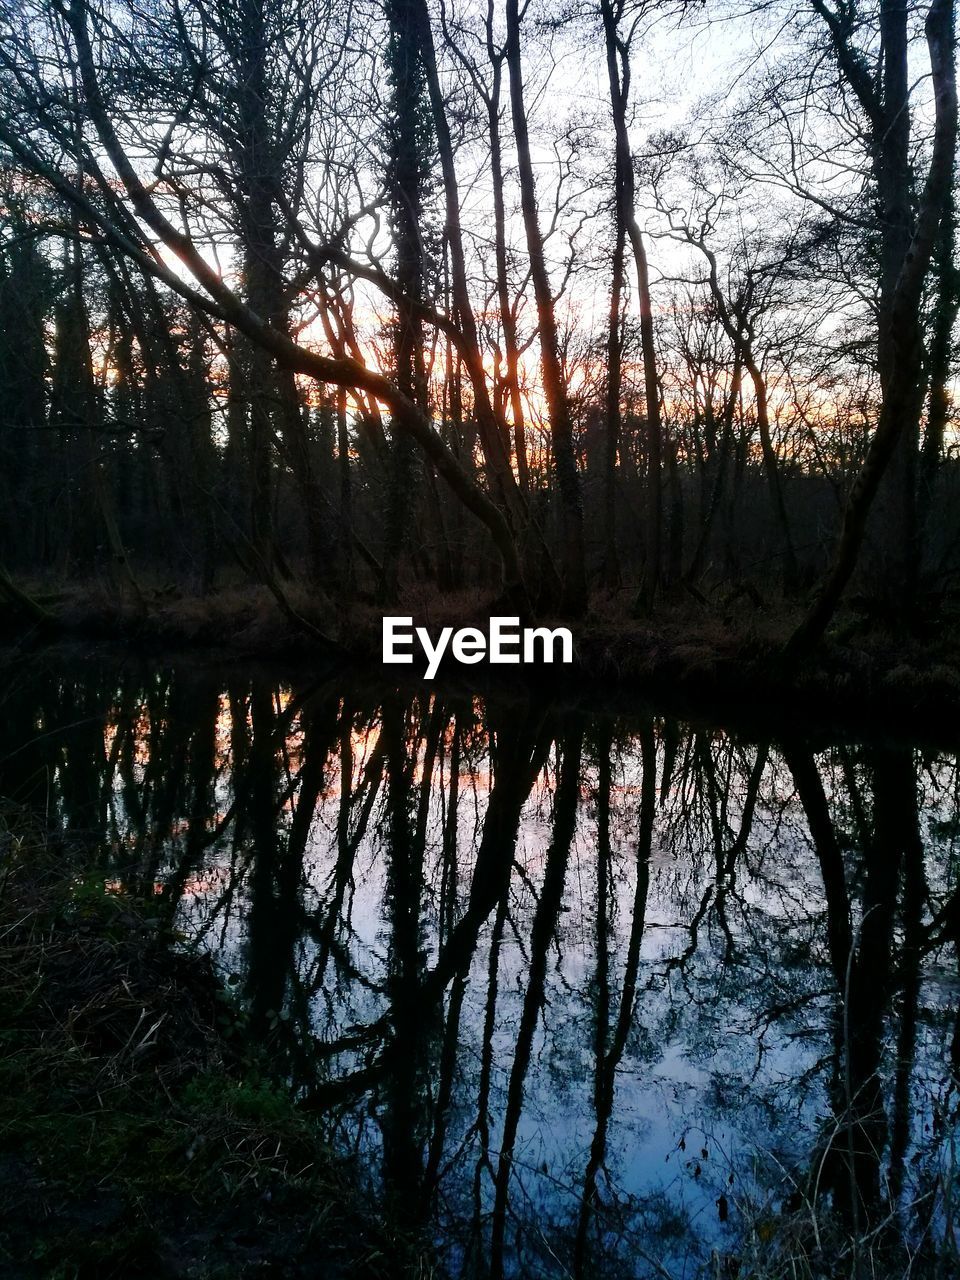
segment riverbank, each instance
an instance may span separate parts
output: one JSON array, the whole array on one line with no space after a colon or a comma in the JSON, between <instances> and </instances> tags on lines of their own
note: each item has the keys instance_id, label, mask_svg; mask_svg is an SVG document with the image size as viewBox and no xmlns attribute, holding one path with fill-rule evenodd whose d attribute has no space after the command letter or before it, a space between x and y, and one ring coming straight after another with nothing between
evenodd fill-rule
<instances>
[{"instance_id":1,"label":"riverbank","mask_svg":"<svg viewBox=\"0 0 960 1280\"><path fill-rule=\"evenodd\" d=\"M629 594L595 596L588 616L568 624L575 640L572 665L462 666L448 655L441 664L438 681L479 690L539 691L559 700L622 708L654 702L681 715L691 707L725 718L732 715L760 731L769 717L794 719L799 728L828 724L952 739L960 713L960 618L921 619L909 633L862 611L847 610L815 653L801 661L784 659L783 646L802 616L802 607L766 602L755 592L742 591L709 604L685 596L666 600L649 620L630 617ZM342 666L407 685L423 676L415 666L382 666L382 608L366 601L338 608L291 587L283 610L264 587L224 590L202 598L162 590L136 600L89 586L55 594L37 592L47 616L42 620L8 604L0 617L0 635L21 647L71 639L115 643L148 655L192 651L229 660L237 658L328 669ZM427 590L413 592L389 610L437 633L442 627L485 626L495 602L472 591L442 597ZM562 620L543 618L540 625L559 626Z\"/></svg>"},{"instance_id":2,"label":"riverbank","mask_svg":"<svg viewBox=\"0 0 960 1280\"><path fill-rule=\"evenodd\" d=\"M237 1280L254 1276L313 1277L326 1276L394 1277L425 1274L415 1243L378 1212L356 1168L329 1150L314 1120L298 1111L286 1085L272 1073L269 1057L249 1033L241 1001L215 975L208 959L177 952L151 903L117 890L90 866L90 851L46 835L20 812L0 813L0 1028L0 1272L10 1280L155 1277L159 1280Z\"/></svg>"}]
</instances>

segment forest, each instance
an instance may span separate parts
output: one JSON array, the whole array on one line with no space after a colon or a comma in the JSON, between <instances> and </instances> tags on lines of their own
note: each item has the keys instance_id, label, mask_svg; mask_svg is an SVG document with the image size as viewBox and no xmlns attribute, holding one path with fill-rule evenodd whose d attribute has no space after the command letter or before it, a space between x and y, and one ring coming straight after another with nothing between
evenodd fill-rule
<instances>
[{"instance_id":1,"label":"forest","mask_svg":"<svg viewBox=\"0 0 960 1280\"><path fill-rule=\"evenodd\" d=\"M320 640L345 640L340 621L357 602L388 613L405 600L578 619L595 610L647 621L679 603L707 617L734 602L775 615L788 653L814 650L842 610L903 633L950 618L960 569L957 430L956 80L954 3L732 2L413 0L3 0L0 52L0 587L6 616L36 623L78 597L147 618L158 601L258 594Z\"/></svg>"},{"instance_id":2,"label":"forest","mask_svg":"<svg viewBox=\"0 0 960 1280\"><path fill-rule=\"evenodd\" d=\"M0 0L0 1276L21 1280L948 1280L960 1275L960 313L956 175L958 115L955 0Z\"/></svg>"}]
</instances>

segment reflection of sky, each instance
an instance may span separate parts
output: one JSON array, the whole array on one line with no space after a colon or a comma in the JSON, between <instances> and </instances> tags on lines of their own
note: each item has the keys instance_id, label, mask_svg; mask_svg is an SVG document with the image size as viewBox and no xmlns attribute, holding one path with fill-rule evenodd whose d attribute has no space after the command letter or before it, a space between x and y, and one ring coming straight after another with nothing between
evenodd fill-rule
<instances>
[{"instance_id":1,"label":"reflection of sky","mask_svg":"<svg viewBox=\"0 0 960 1280\"><path fill-rule=\"evenodd\" d=\"M616 1077L615 1105L597 1191L604 1219L659 1240L657 1255L669 1268L693 1266L697 1249L732 1240L740 1225L736 1208L744 1199L776 1208L811 1155L818 1121L828 1113L823 1062L830 1051L831 980L827 969L820 873L788 771L774 754L764 769L754 822L733 883L720 895L727 931L719 926L715 851L705 799L682 750L670 785L658 798L635 1010ZM512 1208L527 1222L572 1238L596 1118L593 1101L597 934L597 768L585 758L559 927L549 953L544 1005L538 1021L515 1152ZM386 880L390 832L382 774L367 827L359 842L337 935L359 977L354 980L331 961L311 1001L312 1033L324 1042L372 1022L388 1010L384 989L391 945ZM557 763L553 750L521 813L507 923L500 948L491 1100L491 1155L496 1160L528 971L530 932L550 841ZM461 1019L457 1063L444 1150L447 1161L438 1231L456 1251L456 1224L470 1219L478 1143L474 1134L492 918L473 955ZM225 972L245 971L251 837L236 845L234 823L227 823L188 882L177 925L213 952ZM620 737L612 760L609 1044L618 1014L636 886L636 848L643 769L639 740ZM332 890L340 793L339 757L330 753L305 853L301 899L307 915L322 918ZM490 764L483 739L474 734L461 759L455 917L465 909L489 788ZM932 967L924 988L913 1123L929 1122L947 1015L956 995L956 978ZM444 814L450 782L448 733L442 762L434 770L424 862L423 947L427 968L437 963ZM723 849L738 833L755 750L714 734L704 742L727 791ZM951 814L956 812L950 761L940 761L926 775L925 821L952 848ZM228 705L221 703L215 805L222 818L233 801ZM375 1155L380 1141L365 1101L341 1117L340 1132ZM352 787L365 779L378 736L376 724L352 737ZM828 753L819 761L826 794L842 817L842 773ZM318 943L305 936L297 946L300 980L317 981ZM284 757L291 768L302 762L303 726L294 718ZM330 1059L333 1079L362 1065L352 1050ZM128 824L122 787L112 797L117 828ZM942 875L932 841L927 876L940 892ZM493 1180L483 1175L482 1212L493 1209ZM721 1227L716 1204L722 1194L731 1204L730 1226ZM185 833L180 821L169 844L171 869ZM707 902L693 950L689 922ZM287 830L293 808L285 805L277 820ZM422 778L422 741L411 806ZM149 757L141 742L134 755L140 767ZM664 766L662 742L657 753L657 784Z\"/></svg>"}]
</instances>

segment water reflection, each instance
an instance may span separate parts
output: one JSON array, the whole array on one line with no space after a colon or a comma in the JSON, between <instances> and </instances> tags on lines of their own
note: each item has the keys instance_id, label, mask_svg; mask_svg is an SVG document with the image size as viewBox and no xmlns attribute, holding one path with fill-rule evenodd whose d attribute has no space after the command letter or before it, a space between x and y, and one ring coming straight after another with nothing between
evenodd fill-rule
<instances>
[{"instance_id":1,"label":"water reflection","mask_svg":"<svg viewBox=\"0 0 960 1280\"><path fill-rule=\"evenodd\" d=\"M450 1274L617 1276L729 1274L759 1250L783 1262L790 1247L830 1259L845 1226L874 1258L939 1251L954 1230L960 1039L958 1003L960 777L955 756L897 745L759 743L653 716L623 720L525 705L323 684L295 687L247 671L228 675L189 666L153 671L89 663L73 671L52 659L16 666L3 694L0 793L41 808L52 821L107 848L107 887L149 894L184 944L208 949L239 986L257 1033L282 1060L302 1104L322 1114L338 1141L361 1153L396 1211L431 1234Z\"/></svg>"}]
</instances>

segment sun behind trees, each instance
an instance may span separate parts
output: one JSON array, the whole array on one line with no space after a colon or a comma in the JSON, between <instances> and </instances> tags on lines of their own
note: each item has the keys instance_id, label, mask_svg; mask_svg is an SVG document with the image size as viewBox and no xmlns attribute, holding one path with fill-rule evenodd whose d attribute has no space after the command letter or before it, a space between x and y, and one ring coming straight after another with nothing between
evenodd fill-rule
<instances>
[{"instance_id":1,"label":"sun behind trees","mask_svg":"<svg viewBox=\"0 0 960 1280\"><path fill-rule=\"evenodd\" d=\"M664 597L711 603L735 592L778 602L797 623L789 649L816 645L850 587L899 624L947 594L960 566L954 402L958 305L954 193L957 110L953 0L925 4L675 5L606 0L565 5L397 0L151 0L149 4L3 0L0 42L0 596L35 612L34 586L99 579L144 605L159 585L196 595L259 582L295 620L293 597L395 604L412 590L478 591L510 612L582 615L592 592L618 592L625 611L652 612Z\"/></svg>"}]
</instances>

